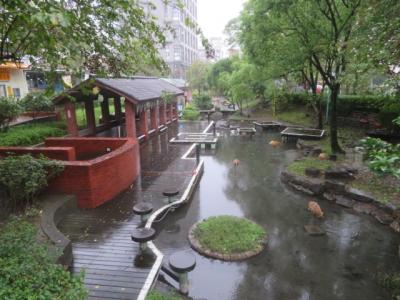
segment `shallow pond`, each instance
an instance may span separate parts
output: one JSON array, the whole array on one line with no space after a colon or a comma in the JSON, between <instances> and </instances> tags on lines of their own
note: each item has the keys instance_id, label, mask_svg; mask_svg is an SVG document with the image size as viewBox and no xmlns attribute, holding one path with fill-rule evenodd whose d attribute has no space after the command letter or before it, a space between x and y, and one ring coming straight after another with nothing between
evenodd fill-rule
<instances>
[{"instance_id":1,"label":"shallow pond","mask_svg":"<svg viewBox=\"0 0 400 300\"><path fill-rule=\"evenodd\" d=\"M285 187L280 181L279 176L283 168L298 156L294 146L286 145L275 149L267 143L272 139L278 137L276 133L263 133L252 138L235 136L223 137L217 151L204 153L205 171L199 187L190 204L177 210L156 227L160 233L155 242L158 247L166 256L176 251L190 248L187 239L188 230L196 222L213 215L234 215L249 218L265 228L269 236L267 247L260 255L242 262L223 262L203 257L196 253L197 263L196 269L189 276L191 282L190 297L206 299L366 299L390 299L390 295L378 285L377 273L400 268L397 250L400 240L389 228L379 224L373 219L367 216L358 214L324 201L319 202L326 216L322 221L315 220L307 211L307 204L312 198L298 194ZM316 237L308 236L302 227L307 224L318 224L328 233L324 236ZM240 165L235 169L232 163L233 159L240 159Z\"/></svg>"}]
</instances>

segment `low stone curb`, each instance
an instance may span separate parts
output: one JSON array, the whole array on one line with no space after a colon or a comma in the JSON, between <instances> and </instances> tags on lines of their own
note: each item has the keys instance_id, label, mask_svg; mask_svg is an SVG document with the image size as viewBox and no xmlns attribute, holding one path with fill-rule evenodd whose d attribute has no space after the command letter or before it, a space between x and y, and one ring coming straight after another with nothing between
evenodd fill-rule
<instances>
[{"instance_id":1,"label":"low stone curb","mask_svg":"<svg viewBox=\"0 0 400 300\"><path fill-rule=\"evenodd\" d=\"M264 249L267 243L267 235L261 243L256 249L240 253L230 254L224 254L209 250L205 248L201 245L196 237L195 238L194 232L196 228L202 221L200 221L191 226L189 230L188 239L190 244L192 248L204 256L225 261L239 261L247 259L257 255L261 253Z\"/></svg>"},{"instance_id":2,"label":"low stone curb","mask_svg":"<svg viewBox=\"0 0 400 300\"><path fill-rule=\"evenodd\" d=\"M400 220L396 220L394 216L398 210L393 205L385 205L380 202L371 195L363 191L351 187L340 181L328 179L316 178L311 178L290 173L286 170L281 173L281 181L283 182L297 191L313 196L317 196L346 208L352 209L357 212L367 214L372 216L380 223L384 225L389 225L395 231L400 233Z\"/></svg>"},{"instance_id":3,"label":"low stone curb","mask_svg":"<svg viewBox=\"0 0 400 300\"><path fill-rule=\"evenodd\" d=\"M67 195L48 195L43 198L43 210L40 224L42 232L45 234L55 248L57 255L56 262L68 268L72 267L73 260L72 245L71 241L58 230L57 226L65 215L65 212L77 206L76 196Z\"/></svg>"}]
</instances>

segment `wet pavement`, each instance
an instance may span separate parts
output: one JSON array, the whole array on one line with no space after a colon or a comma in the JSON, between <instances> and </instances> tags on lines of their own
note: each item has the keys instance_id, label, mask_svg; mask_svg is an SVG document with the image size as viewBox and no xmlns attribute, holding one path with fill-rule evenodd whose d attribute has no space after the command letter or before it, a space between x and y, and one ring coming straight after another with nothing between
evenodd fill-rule
<instances>
[{"instance_id":1,"label":"wet pavement","mask_svg":"<svg viewBox=\"0 0 400 300\"><path fill-rule=\"evenodd\" d=\"M138 244L131 241L131 233L140 223L140 218L134 215L132 211L134 204L140 201L151 202L155 209L165 205L166 198L161 193L166 189L175 188L183 192L187 185L195 168L195 160L181 160L182 155L186 152L190 145L170 145L169 140L179 132L200 132L206 127L206 123L195 122L197 123L183 123L169 127L168 131L152 138L140 148L142 173L140 177L132 186L130 190L124 192L115 199L96 209L90 210L82 210L78 209L69 213L59 226L60 230L72 240L73 245L74 263L72 271L77 274L83 269L85 273L85 284L90 293L89 299L136 299L152 266L151 259L136 256L139 252Z\"/></svg>"},{"instance_id":2,"label":"wet pavement","mask_svg":"<svg viewBox=\"0 0 400 300\"><path fill-rule=\"evenodd\" d=\"M231 136L222 139L216 154L204 153L205 171L199 187L190 204L180 208L155 227L159 233L155 244L167 257L177 251L190 249L187 239L188 230L196 222L213 215L234 215L249 218L264 227L268 234L268 245L260 255L242 262L223 262L203 257L196 253L197 265L195 270L188 275L191 282L190 295L196 299L280 299L311 299L322 300L339 299L388 300L391 296L378 284L377 275L382 272L400 269L397 252L400 238L386 226L381 225L371 217L357 213L324 201L319 201L325 216L323 220L315 220L307 210L308 201L315 199L293 192L280 182L279 175L285 166L296 158L298 154L293 145L285 145L275 148L267 144L271 139L280 137L275 133L264 133L251 139L247 137ZM304 225L317 225L327 233L323 236L309 236L304 229ZM232 162L235 158L240 160L240 165L234 169Z\"/></svg>"}]
</instances>

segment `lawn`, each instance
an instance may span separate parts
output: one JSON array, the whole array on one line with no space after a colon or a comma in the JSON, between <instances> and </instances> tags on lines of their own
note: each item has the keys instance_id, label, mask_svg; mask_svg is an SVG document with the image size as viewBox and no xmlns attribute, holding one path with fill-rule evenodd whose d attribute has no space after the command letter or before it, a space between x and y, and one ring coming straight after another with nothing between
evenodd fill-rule
<instances>
[{"instance_id":1,"label":"lawn","mask_svg":"<svg viewBox=\"0 0 400 300\"><path fill-rule=\"evenodd\" d=\"M305 170L308 168L314 168L323 171L332 166L333 166L334 163L328 160L321 160L317 158L309 157L296 161L291 164L288 166L288 170L290 173L302 176L306 175L305 174Z\"/></svg>"},{"instance_id":2,"label":"lawn","mask_svg":"<svg viewBox=\"0 0 400 300\"><path fill-rule=\"evenodd\" d=\"M222 254L234 254L256 249L264 240L266 233L260 226L248 220L231 216L220 216L216 217L212 217L198 224L194 232L195 237L197 238L200 244L207 249Z\"/></svg>"},{"instance_id":3,"label":"lawn","mask_svg":"<svg viewBox=\"0 0 400 300\"><path fill-rule=\"evenodd\" d=\"M67 134L64 123L54 122L47 122L45 123L39 123L23 125L15 126L11 127L8 131L0 134L0 146L32 146L43 142L45 138L52 137L58 137L63 136Z\"/></svg>"}]
</instances>

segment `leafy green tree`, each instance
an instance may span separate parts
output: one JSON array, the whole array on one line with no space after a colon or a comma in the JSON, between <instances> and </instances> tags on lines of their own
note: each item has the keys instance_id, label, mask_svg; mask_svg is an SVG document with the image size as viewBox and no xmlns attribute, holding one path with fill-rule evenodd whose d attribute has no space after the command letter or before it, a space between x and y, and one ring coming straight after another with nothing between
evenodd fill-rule
<instances>
[{"instance_id":1,"label":"leafy green tree","mask_svg":"<svg viewBox=\"0 0 400 300\"><path fill-rule=\"evenodd\" d=\"M54 109L54 104L50 98L49 96L42 92L34 92L27 94L21 101L21 105L25 111L30 112L32 112L33 116L34 119L36 116L36 112L40 112L44 111L46 112L53 111Z\"/></svg>"},{"instance_id":2,"label":"leafy green tree","mask_svg":"<svg viewBox=\"0 0 400 300\"><path fill-rule=\"evenodd\" d=\"M341 86L341 80L346 70L350 49L349 44L354 38L354 33L357 28L357 20L362 10L361 0L348 1L328 0L297 0L289 1L267 0L250 0L245 9L241 31L245 37L243 44L251 50L255 51L256 46L252 47L252 43L258 43L258 36L263 33L269 37L267 41L271 48L275 47L274 43L283 43L294 49L298 49L300 54L305 54L304 58L317 70L323 81L331 91L331 111L330 128L331 148L333 153L343 152L338 142L337 127L337 101ZM251 54L259 59L269 60L268 53L262 53L269 47L260 47L258 51ZM270 39L271 35L275 37L278 33L282 37L278 40ZM252 33L251 37L245 36L248 31ZM279 47L282 51L286 47Z\"/></svg>"},{"instance_id":3,"label":"leafy green tree","mask_svg":"<svg viewBox=\"0 0 400 300\"><path fill-rule=\"evenodd\" d=\"M206 62L200 61L200 60L195 62L189 67L187 77L188 75L188 81L189 85L192 90L196 90L199 94L206 92L209 88L208 82L208 78L210 70L211 64Z\"/></svg>"},{"instance_id":4,"label":"leafy green tree","mask_svg":"<svg viewBox=\"0 0 400 300\"><path fill-rule=\"evenodd\" d=\"M117 75L130 74L146 70L146 65L155 65L161 68L164 64L158 54L157 47L163 44L165 40L164 36L154 17L148 15L138 1L130 0L123 0L109 1L105 0L91 1L60 1L52 0L46 1L34 0L30 1L12 0L10 1L3 1L0 10L1 25L0 38L0 63L7 60L18 61L23 57L28 56L33 64L43 63L53 71L61 65L71 72L79 73L85 68L91 72Z\"/></svg>"},{"instance_id":5,"label":"leafy green tree","mask_svg":"<svg viewBox=\"0 0 400 300\"><path fill-rule=\"evenodd\" d=\"M209 73L208 81L211 89L216 95L220 96L224 95L225 88L224 84L225 83L220 81L221 75L223 73L232 73L233 69L233 62L234 60L230 58L225 58L227 59L222 59L213 64Z\"/></svg>"},{"instance_id":6,"label":"leafy green tree","mask_svg":"<svg viewBox=\"0 0 400 300\"><path fill-rule=\"evenodd\" d=\"M206 94L195 94L193 97L193 101L197 109L202 110L209 110L213 108L212 100L210 96Z\"/></svg>"}]
</instances>

